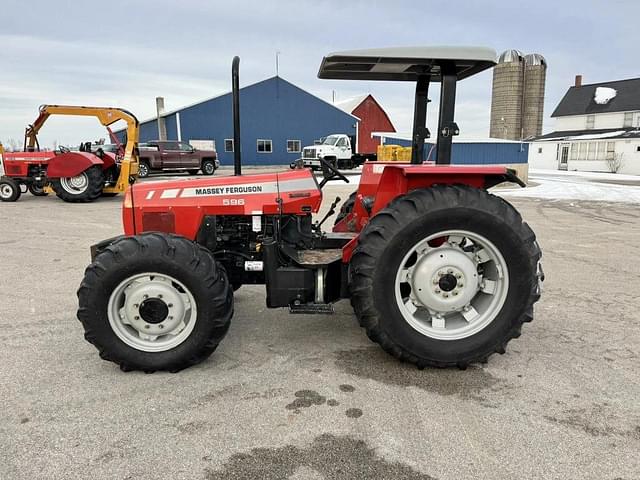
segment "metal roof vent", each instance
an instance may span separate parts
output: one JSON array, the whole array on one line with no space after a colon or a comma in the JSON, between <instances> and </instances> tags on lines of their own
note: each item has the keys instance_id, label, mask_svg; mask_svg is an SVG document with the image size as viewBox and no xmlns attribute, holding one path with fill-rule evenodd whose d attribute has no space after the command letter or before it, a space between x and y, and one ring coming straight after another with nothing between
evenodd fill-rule
<instances>
[{"instance_id":1,"label":"metal roof vent","mask_svg":"<svg viewBox=\"0 0 640 480\"><path fill-rule=\"evenodd\" d=\"M524 58L524 54L520 51L515 49L511 49L503 52L498 58L498 63L522 62Z\"/></svg>"}]
</instances>

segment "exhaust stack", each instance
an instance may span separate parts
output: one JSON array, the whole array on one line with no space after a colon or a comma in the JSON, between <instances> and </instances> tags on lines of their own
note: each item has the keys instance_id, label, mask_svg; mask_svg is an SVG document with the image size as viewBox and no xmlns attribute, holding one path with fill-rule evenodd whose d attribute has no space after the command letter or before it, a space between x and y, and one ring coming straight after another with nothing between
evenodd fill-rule
<instances>
[{"instance_id":1,"label":"exhaust stack","mask_svg":"<svg viewBox=\"0 0 640 480\"><path fill-rule=\"evenodd\" d=\"M240 126L240 117L239 94L239 66L240 60L238 56L234 56L232 64L232 96L233 118L234 140L234 175L241 175L241 159Z\"/></svg>"}]
</instances>

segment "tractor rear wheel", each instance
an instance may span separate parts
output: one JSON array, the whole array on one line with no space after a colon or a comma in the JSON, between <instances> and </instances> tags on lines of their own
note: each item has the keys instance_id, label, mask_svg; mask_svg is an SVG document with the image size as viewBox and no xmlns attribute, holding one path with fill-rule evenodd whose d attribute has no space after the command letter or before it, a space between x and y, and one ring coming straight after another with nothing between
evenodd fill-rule
<instances>
[{"instance_id":1,"label":"tractor rear wheel","mask_svg":"<svg viewBox=\"0 0 640 480\"><path fill-rule=\"evenodd\" d=\"M21 196L21 192L20 185L14 180L10 178L6 177L1 179L0 180L0 200L4 202L14 202L18 200Z\"/></svg>"},{"instance_id":2,"label":"tractor rear wheel","mask_svg":"<svg viewBox=\"0 0 640 480\"><path fill-rule=\"evenodd\" d=\"M198 363L210 356L227 332L233 312L233 295L224 270L206 249L183 237L158 233L147 233L142 235L121 238L100 252L88 268L78 291L79 303L78 318L84 326L86 339L97 347L103 359L117 363L123 371L140 370L151 373L158 370L177 371Z\"/></svg>"},{"instance_id":3,"label":"tractor rear wheel","mask_svg":"<svg viewBox=\"0 0 640 480\"><path fill-rule=\"evenodd\" d=\"M411 192L396 199L371 219L362 232L350 263L350 279L351 301L361 325L365 328L369 337L389 353L422 368L426 366L466 368L471 362L484 362L493 353L504 353L506 344L520 335L522 324L533 319L533 304L539 299L542 276L540 263L541 253L534 233L509 203L483 190L462 186L439 186Z\"/></svg>"},{"instance_id":4,"label":"tractor rear wheel","mask_svg":"<svg viewBox=\"0 0 640 480\"><path fill-rule=\"evenodd\" d=\"M58 197L67 202L77 203L93 201L101 196L105 183L105 177L102 169L100 165L94 165L78 175L73 177L67 177L56 179L52 181L52 187Z\"/></svg>"}]
</instances>

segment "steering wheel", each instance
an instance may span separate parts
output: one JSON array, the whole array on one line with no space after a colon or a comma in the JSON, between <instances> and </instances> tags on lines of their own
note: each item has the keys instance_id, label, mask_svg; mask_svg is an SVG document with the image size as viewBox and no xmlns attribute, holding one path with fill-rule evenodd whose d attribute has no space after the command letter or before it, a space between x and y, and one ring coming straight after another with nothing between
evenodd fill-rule
<instances>
[{"instance_id":1,"label":"steering wheel","mask_svg":"<svg viewBox=\"0 0 640 480\"><path fill-rule=\"evenodd\" d=\"M60 145L59 146L60 153L66 153L70 152L70 149L64 146Z\"/></svg>"},{"instance_id":2,"label":"steering wheel","mask_svg":"<svg viewBox=\"0 0 640 480\"><path fill-rule=\"evenodd\" d=\"M321 164L323 175L323 179L319 186L321 188L329 181L335 178L342 180L347 183L350 183L349 179L339 172L340 171L329 162L323 158L320 158L319 160Z\"/></svg>"}]
</instances>

